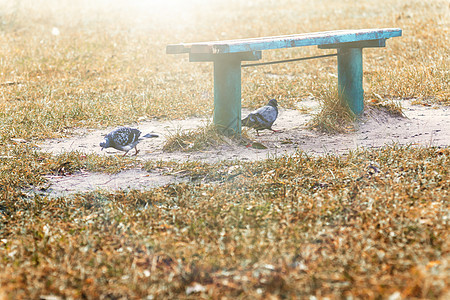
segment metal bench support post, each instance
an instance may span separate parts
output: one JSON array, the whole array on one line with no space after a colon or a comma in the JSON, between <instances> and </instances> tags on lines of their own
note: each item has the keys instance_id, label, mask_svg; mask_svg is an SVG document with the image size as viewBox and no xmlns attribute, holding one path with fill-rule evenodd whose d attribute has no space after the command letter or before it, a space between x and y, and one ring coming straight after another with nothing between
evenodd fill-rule
<instances>
[{"instance_id":1,"label":"metal bench support post","mask_svg":"<svg viewBox=\"0 0 450 300\"><path fill-rule=\"evenodd\" d=\"M338 94L341 101L349 107L354 114L359 115L363 112L364 106L363 76L362 53L362 48L338 48Z\"/></svg>"},{"instance_id":2,"label":"metal bench support post","mask_svg":"<svg viewBox=\"0 0 450 300\"><path fill-rule=\"evenodd\" d=\"M250 51L246 52L219 54L197 53L190 53L189 58L191 62L214 62L214 108L213 121L217 128L223 133L227 135L241 135L241 61L253 61L261 59L262 51Z\"/></svg>"},{"instance_id":3,"label":"metal bench support post","mask_svg":"<svg viewBox=\"0 0 450 300\"><path fill-rule=\"evenodd\" d=\"M228 57L215 60L214 63L214 108L213 121L217 128L222 132L228 135L241 134L241 61L233 57Z\"/></svg>"},{"instance_id":4,"label":"metal bench support post","mask_svg":"<svg viewBox=\"0 0 450 300\"><path fill-rule=\"evenodd\" d=\"M362 52L363 48L372 48L385 47L385 39L376 39L378 40L373 40L354 42L335 44L319 45L320 49L338 49L338 95L343 104L348 106L355 115L362 115L364 108L363 72L363 67Z\"/></svg>"}]
</instances>

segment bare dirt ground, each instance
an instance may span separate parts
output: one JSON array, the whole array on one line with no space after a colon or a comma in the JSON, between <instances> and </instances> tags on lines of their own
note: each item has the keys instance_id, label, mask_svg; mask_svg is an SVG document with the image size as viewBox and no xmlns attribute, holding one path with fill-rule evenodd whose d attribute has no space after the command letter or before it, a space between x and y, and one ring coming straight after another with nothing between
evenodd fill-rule
<instances>
[{"instance_id":1,"label":"bare dirt ground","mask_svg":"<svg viewBox=\"0 0 450 300\"><path fill-rule=\"evenodd\" d=\"M281 131L277 133L262 131L259 137L251 131L254 140L265 145L268 149L257 149L231 144L205 151L168 153L161 150L167 138L177 132L194 129L209 123L209 119L194 118L183 120L168 121L144 120L138 124L129 125L140 129L144 134L150 132L159 134L159 138L145 139L138 145L139 152L138 159L144 160L183 161L192 160L212 163L225 160L254 161L293 153L297 151L303 151L312 155L340 154L352 149L371 147L381 147L387 144L393 144L421 146L450 146L450 108L445 106L432 106L414 105L404 100L402 106L405 117L393 116L383 111L367 109L363 118L359 121L354 132L330 135L310 130L305 126L317 108L317 103L313 101L302 101L299 105L299 110L281 109L273 128ZM81 172L70 176L47 177L52 185L47 192L53 195L89 191L100 189L110 190L125 189L147 189L186 179L163 175L157 172L149 173L142 170L129 170L113 175ZM123 153L110 148L102 151L99 145L104 135L114 128L109 128L105 130L95 131L79 130L72 138L49 140L40 145L41 150L57 154L70 151L93 152L103 155L119 155ZM243 109L242 116L246 115L249 111Z\"/></svg>"}]
</instances>

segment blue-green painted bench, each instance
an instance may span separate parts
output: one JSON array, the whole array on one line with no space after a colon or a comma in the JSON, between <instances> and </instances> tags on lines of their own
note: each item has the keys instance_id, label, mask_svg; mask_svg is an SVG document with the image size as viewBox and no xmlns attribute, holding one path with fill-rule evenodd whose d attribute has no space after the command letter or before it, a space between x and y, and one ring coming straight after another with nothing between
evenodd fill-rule
<instances>
[{"instance_id":1,"label":"blue-green painted bench","mask_svg":"<svg viewBox=\"0 0 450 300\"><path fill-rule=\"evenodd\" d=\"M214 113L213 117L214 123L225 133L241 134L241 62L259 60L262 56L262 50L276 49L316 45L321 49L337 49L338 79L338 94L340 99L349 105L350 109L357 115L361 114L363 110L363 92L362 82L363 78L362 57L362 49L370 47L384 47L386 39L401 36L402 30L394 27L384 29L341 30L312 33L280 36L208 42L172 44L167 46L166 53L171 54L189 53L190 62L201 62L210 61L214 62Z\"/></svg>"}]
</instances>

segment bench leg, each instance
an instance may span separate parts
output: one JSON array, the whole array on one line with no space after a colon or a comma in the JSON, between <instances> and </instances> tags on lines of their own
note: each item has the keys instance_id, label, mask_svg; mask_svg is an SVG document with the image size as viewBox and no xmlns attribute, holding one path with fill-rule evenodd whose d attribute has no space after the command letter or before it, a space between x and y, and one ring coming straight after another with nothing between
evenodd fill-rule
<instances>
[{"instance_id":1,"label":"bench leg","mask_svg":"<svg viewBox=\"0 0 450 300\"><path fill-rule=\"evenodd\" d=\"M241 60L233 57L221 57L223 58L214 60L214 110L213 119L216 126L221 132L227 135L241 135Z\"/></svg>"},{"instance_id":2,"label":"bench leg","mask_svg":"<svg viewBox=\"0 0 450 300\"><path fill-rule=\"evenodd\" d=\"M346 103L354 114L359 115L363 112L364 106L364 93L362 84L363 82L362 53L362 48L338 48L338 93L339 97L343 103Z\"/></svg>"}]
</instances>

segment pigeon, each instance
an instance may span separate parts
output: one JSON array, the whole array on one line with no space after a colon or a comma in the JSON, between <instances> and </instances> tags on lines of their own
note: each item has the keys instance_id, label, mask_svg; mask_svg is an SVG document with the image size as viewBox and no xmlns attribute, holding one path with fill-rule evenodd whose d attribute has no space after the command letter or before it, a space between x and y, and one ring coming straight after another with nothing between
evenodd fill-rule
<instances>
[{"instance_id":1,"label":"pigeon","mask_svg":"<svg viewBox=\"0 0 450 300\"><path fill-rule=\"evenodd\" d=\"M248 127L253 128L257 131L257 136L259 136L259 131L266 129L271 130L276 133L278 131L271 128L276 119L278 115L277 100L271 99L266 106L264 106L250 113L246 118L242 119L242 125Z\"/></svg>"},{"instance_id":2,"label":"pigeon","mask_svg":"<svg viewBox=\"0 0 450 300\"><path fill-rule=\"evenodd\" d=\"M133 155L137 155L139 151L136 146L142 138L139 138L141 134L141 131L137 129L128 127L119 127L106 135L103 142L99 143L102 149L111 147L121 151L125 151L124 157L131 149L135 148L136 153ZM149 133L143 136L143 138L152 138L158 137L158 135Z\"/></svg>"}]
</instances>

